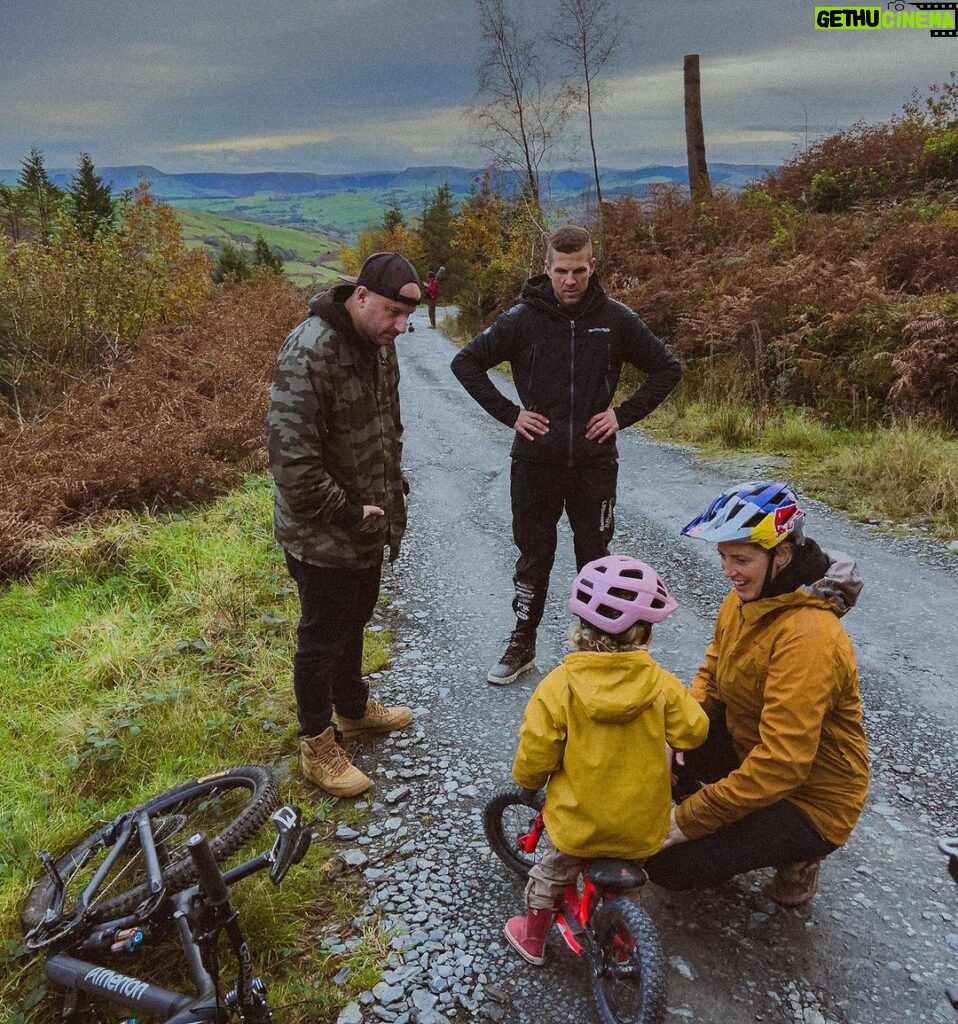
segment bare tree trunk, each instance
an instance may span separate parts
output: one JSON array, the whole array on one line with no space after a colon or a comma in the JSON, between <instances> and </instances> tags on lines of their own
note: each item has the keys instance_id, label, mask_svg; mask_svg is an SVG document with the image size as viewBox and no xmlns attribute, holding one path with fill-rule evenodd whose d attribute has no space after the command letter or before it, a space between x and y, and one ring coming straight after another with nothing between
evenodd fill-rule
<instances>
[{"instance_id":1,"label":"bare tree trunk","mask_svg":"<svg viewBox=\"0 0 958 1024\"><path fill-rule=\"evenodd\" d=\"M707 167L701 104L699 58L699 54L690 54L684 56L684 95L687 156L690 190L693 199L706 199L711 197L712 189Z\"/></svg>"},{"instance_id":2,"label":"bare tree trunk","mask_svg":"<svg viewBox=\"0 0 958 1024\"><path fill-rule=\"evenodd\" d=\"M588 122L589 138L592 156L593 169L596 188L597 204L597 209L601 218L602 198L599 170L594 136L591 80L586 70L586 89Z\"/></svg>"},{"instance_id":3,"label":"bare tree trunk","mask_svg":"<svg viewBox=\"0 0 958 1024\"><path fill-rule=\"evenodd\" d=\"M495 165L519 172L525 183L524 190L536 204L540 204L540 167L551 156L569 113L570 98L547 74L539 57L536 38L524 34L510 12L506 0L475 0L482 37L487 47L480 58L477 99L472 111L481 135L476 143L492 153Z\"/></svg>"},{"instance_id":4,"label":"bare tree trunk","mask_svg":"<svg viewBox=\"0 0 958 1024\"><path fill-rule=\"evenodd\" d=\"M554 28L549 34L549 38L566 52L569 65L576 77L581 75L588 125L589 140L596 191L597 213L601 223L603 201L595 139L594 116L595 107L601 97L601 88L596 81L617 48L624 20L611 0L559 0Z\"/></svg>"}]
</instances>

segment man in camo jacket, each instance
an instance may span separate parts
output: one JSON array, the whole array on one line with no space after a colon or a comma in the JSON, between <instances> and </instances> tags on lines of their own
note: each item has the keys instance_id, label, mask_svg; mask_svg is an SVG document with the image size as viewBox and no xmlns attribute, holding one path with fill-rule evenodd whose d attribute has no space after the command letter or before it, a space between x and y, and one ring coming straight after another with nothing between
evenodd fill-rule
<instances>
[{"instance_id":1,"label":"man in camo jacket","mask_svg":"<svg viewBox=\"0 0 958 1024\"><path fill-rule=\"evenodd\" d=\"M274 531L298 590L301 607L292 675L301 737L300 753L303 775L331 795L353 797L369 789L371 780L351 763L340 743L350 737L402 728L413 719L409 707L388 707L371 697L361 671L364 630L378 601L383 555L388 546L390 562L396 558L406 523L406 483L401 471L402 434L398 390L399 372L394 343L422 296L416 269L398 253L377 253L366 261L358 277L316 295L309 304L310 316L289 335L278 355L268 414L268 451L274 482Z\"/></svg>"}]
</instances>

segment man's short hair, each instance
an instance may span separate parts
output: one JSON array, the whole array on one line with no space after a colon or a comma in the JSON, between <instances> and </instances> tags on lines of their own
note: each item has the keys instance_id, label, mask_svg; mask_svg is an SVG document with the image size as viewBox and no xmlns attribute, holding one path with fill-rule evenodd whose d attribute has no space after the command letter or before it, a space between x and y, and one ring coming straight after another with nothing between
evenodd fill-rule
<instances>
[{"instance_id":1,"label":"man's short hair","mask_svg":"<svg viewBox=\"0 0 958 1024\"><path fill-rule=\"evenodd\" d=\"M592 241L588 230L580 226L569 224L556 229L549 237L547 255L554 252L566 254L577 252L586 247L591 247Z\"/></svg>"}]
</instances>

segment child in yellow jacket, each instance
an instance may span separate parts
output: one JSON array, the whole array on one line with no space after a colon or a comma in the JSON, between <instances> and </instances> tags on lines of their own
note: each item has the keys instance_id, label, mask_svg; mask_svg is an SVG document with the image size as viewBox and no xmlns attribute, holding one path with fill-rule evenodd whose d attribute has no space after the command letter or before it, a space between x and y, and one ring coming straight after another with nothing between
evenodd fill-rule
<instances>
[{"instance_id":1,"label":"child in yellow jacket","mask_svg":"<svg viewBox=\"0 0 958 1024\"><path fill-rule=\"evenodd\" d=\"M666 744L677 750L693 749L705 741L709 725L705 713L676 677L661 668L647 652L653 624L663 621L678 606L653 568L628 556L610 555L585 565L573 582L569 608L582 622L572 636L576 650L538 685L525 711L512 774L518 785L534 791L547 784L543 816L551 847L530 873L526 893L526 915L510 918L505 927L505 939L531 964L543 964L545 939L566 885L575 879L587 860L603 856L641 861L659 851L670 829L671 794Z\"/></svg>"}]
</instances>

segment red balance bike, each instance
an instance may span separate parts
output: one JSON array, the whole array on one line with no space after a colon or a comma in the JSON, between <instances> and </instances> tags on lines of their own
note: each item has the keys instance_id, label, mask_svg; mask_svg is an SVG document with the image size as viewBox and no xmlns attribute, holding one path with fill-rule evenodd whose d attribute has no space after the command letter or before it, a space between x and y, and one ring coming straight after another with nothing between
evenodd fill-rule
<instances>
[{"instance_id":1,"label":"red balance bike","mask_svg":"<svg viewBox=\"0 0 958 1024\"><path fill-rule=\"evenodd\" d=\"M647 876L639 863L602 857L588 863L576 883L568 886L554 924L574 955L586 957L591 967L593 995L602 1024L661 1024L665 1016L666 989L663 953L654 927L646 912L626 895L647 883ZM542 854L536 852L545 833L541 795L513 786L495 793L484 808L484 828L492 851L516 874L524 878Z\"/></svg>"}]
</instances>

